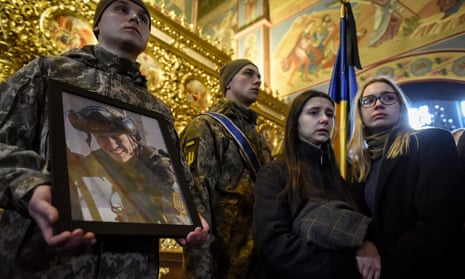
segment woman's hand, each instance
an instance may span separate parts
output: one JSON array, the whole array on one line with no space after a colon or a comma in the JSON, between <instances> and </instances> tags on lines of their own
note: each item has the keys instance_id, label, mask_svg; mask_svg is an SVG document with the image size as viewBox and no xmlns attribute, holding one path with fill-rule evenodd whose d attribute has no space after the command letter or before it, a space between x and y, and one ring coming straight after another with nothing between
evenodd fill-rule
<instances>
[{"instance_id":1,"label":"woman's hand","mask_svg":"<svg viewBox=\"0 0 465 279\"><path fill-rule=\"evenodd\" d=\"M380 256L376 247L373 243L369 241L365 241L361 247L357 251L356 257L358 270L361 274L363 279L379 279L381 274L381 260Z\"/></svg>"}]
</instances>

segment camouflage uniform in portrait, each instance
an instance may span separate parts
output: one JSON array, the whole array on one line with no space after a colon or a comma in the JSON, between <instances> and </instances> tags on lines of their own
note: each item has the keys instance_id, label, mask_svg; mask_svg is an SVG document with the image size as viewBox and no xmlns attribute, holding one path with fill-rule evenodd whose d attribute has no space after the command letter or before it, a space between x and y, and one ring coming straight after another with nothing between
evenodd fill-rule
<instances>
[{"instance_id":1,"label":"camouflage uniform in portrait","mask_svg":"<svg viewBox=\"0 0 465 279\"><path fill-rule=\"evenodd\" d=\"M50 166L50 152L48 110L48 101L45 95L47 79L59 79L102 95L121 100L130 104L160 113L168 123L170 140L179 144L170 109L160 100L147 92L145 78L141 75L138 64L118 57L97 46L89 46L79 50L72 50L60 56L52 57L40 57L32 61L13 75L8 81L0 85L0 207L5 209L0 221L0 278L157 278L158 270L158 254L159 240L155 237L124 237L98 236L96 244L90 247L81 246L65 254L59 254L54 247L48 246L42 236L39 228L29 215L27 206L32 190L39 185L51 185ZM189 170L183 160L183 169L188 180L191 181ZM181 158L177 150L173 158ZM64 187L67 185L52 185L52 187Z\"/></svg>"},{"instance_id":2,"label":"camouflage uniform in portrait","mask_svg":"<svg viewBox=\"0 0 465 279\"><path fill-rule=\"evenodd\" d=\"M89 105L77 111L71 110L67 111L67 117L74 128L82 132L88 147L92 149L93 135L97 135L103 145L97 140L98 148L85 155L79 154L70 154L69 169L70 185L75 197L74 203L81 203L81 208L73 207L73 218L79 220L96 221L171 224L191 224L185 205L171 159L166 151L142 143L142 138L134 121L117 109L103 106Z\"/></svg>"},{"instance_id":3,"label":"camouflage uniform in portrait","mask_svg":"<svg viewBox=\"0 0 465 279\"><path fill-rule=\"evenodd\" d=\"M183 149L195 180L195 187L191 188L199 213L204 216L210 225L211 233L207 242L200 249L185 248L185 263L187 267L183 278L216 278L214 274L223 275L219 278L255 278L256 259L253 252L252 229L252 216L254 181L249 170L241 157L239 146L232 137L217 120L207 115L196 116L180 135ZM264 138L256 131L256 113L249 109L243 108L228 99L223 99L209 109L209 111L222 113L233 121L236 126L244 133L258 157L261 164L271 160L271 154Z\"/></svg>"}]
</instances>

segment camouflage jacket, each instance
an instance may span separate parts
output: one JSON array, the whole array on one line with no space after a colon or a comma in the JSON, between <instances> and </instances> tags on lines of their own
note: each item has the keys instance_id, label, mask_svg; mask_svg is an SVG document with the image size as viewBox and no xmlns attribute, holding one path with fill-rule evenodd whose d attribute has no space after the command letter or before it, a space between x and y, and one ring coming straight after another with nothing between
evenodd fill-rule
<instances>
[{"instance_id":1,"label":"camouflage jacket","mask_svg":"<svg viewBox=\"0 0 465 279\"><path fill-rule=\"evenodd\" d=\"M185 248L185 265L183 270L185 278L257 278L253 270L255 266L253 251L252 232L252 215L254 182L246 165L241 157L239 147L230 134L223 128L218 121L207 115L199 115L192 120L181 134L181 141L183 149L195 180L195 186L191 189L200 214L204 216L210 225L211 237L201 249ZM219 112L231 119L234 123L246 136L262 164L271 160L271 153L265 140L256 130L256 113L251 110L242 108L228 100L224 99L212 107L209 111Z\"/></svg>"},{"instance_id":2,"label":"camouflage jacket","mask_svg":"<svg viewBox=\"0 0 465 279\"><path fill-rule=\"evenodd\" d=\"M154 237L115 237L105 236L97 237L98 243L89 248L82 248L65 255L56 253L54 248L47 246L38 227L28 215L27 204L33 188L42 184L51 184L49 165L50 155L48 112L48 101L46 95L46 82L48 78L58 79L119 100L163 114L170 125L170 136L172 140L178 142L170 109L157 98L147 92L145 78L141 75L138 64L115 56L97 46L88 46L81 49L72 50L60 56L36 58L18 71L0 86L0 207L5 209L0 221L0 278L157 278L158 270L158 239ZM184 171L189 175L187 164Z\"/></svg>"},{"instance_id":3,"label":"camouflage jacket","mask_svg":"<svg viewBox=\"0 0 465 279\"><path fill-rule=\"evenodd\" d=\"M115 161L108 153L100 149L95 150L84 156L80 154L71 152L68 154L69 176L73 191L71 196L74 200L72 210L73 219L78 220L101 221L112 222L116 221L143 223L153 223L164 224L169 223L189 225L191 221L188 214L170 157L166 151L139 143L138 153L126 162ZM93 189L96 185L100 186L97 194Z\"/></svg>"}]
</instances>

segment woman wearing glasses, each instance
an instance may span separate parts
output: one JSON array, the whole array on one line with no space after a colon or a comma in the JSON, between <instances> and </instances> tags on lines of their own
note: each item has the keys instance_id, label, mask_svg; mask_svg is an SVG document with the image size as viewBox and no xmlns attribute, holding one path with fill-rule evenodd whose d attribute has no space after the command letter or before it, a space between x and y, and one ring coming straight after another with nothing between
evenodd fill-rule
<instances>
[{"instance_id":1,"label":"woman wearing glasses","mask_svg":"<svg viewBox=\"0 0 465 279\"><path fill-rule=\"evenodd\" d=\"M415 130L410 127L406 97L398 86L390 78L378 77L367 82L358 93L355 99L354 125L348 149L351 162L350 179L355 185L356 194L362 207L373 221L369 230L377 236L375 242L381 256L382 270L381 278L461 278L451 275L460 270L459 262L465 263L459 256L460 251L463 255L462 242L462 229L465 217L465 189L459 167L459 162L453 138L448 131L435 128Z\"/></svg>"}]
</instances>

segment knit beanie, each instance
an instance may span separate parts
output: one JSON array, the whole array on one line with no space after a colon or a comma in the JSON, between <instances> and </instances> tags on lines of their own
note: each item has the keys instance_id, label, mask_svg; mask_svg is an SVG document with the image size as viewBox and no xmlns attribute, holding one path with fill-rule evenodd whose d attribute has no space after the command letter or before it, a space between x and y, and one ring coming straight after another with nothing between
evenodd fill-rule
<instances>
[{"instance_id":1,"label":"knit beanie","mask_svg":"<svg viewBox=\"0 0 465 279\"><path fill-rule=\"evenodd\" d=\"M96 8L93 23L94 21L93 28L94 29L96 27L103 13L109 5L113 3L116 0L101 0L98 4ZM144 9L149 18L149 30L150 28L151 22L150 17L150 13L147 8L143 1L139 0L129 0L132 2L138 5ZM97 35L95 31L93 31L95 36L97 37Z\"/></svg>"},{"instance_id":2,"label":"knit beanie","mask_svg":"<svg viewBox=\"0 0 465 279\"><path fill-rule=\"evenodd\" d=\"M227 63L220 69L219 73L219 77L220 87L224 95L226 92L226 86L242 68L250 64L258 68L254 63L247 59L237 59L231 61Z\"/></svg>"}]
</instances>

